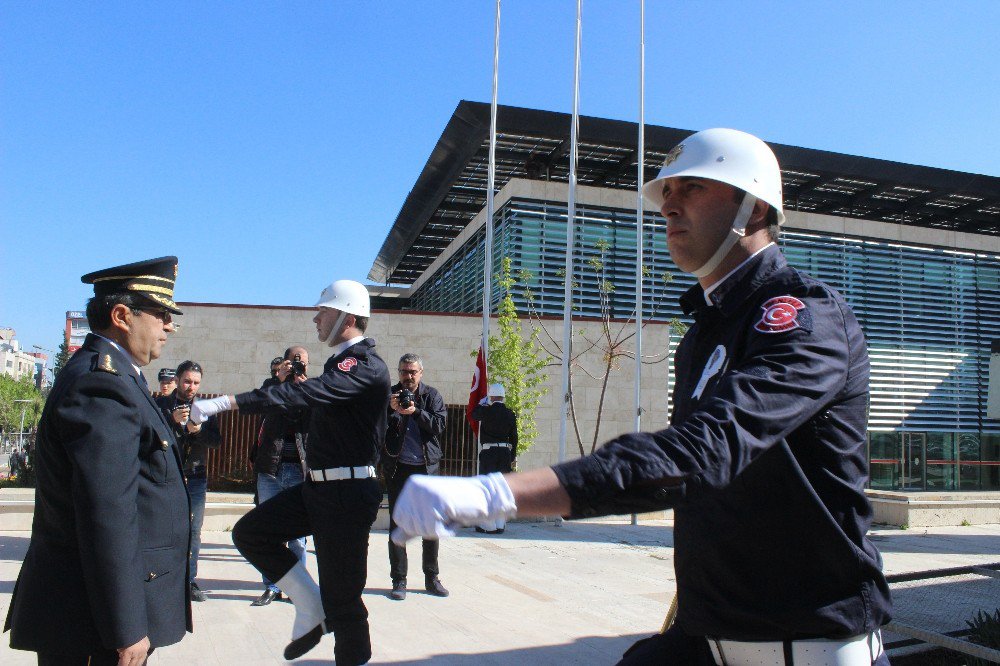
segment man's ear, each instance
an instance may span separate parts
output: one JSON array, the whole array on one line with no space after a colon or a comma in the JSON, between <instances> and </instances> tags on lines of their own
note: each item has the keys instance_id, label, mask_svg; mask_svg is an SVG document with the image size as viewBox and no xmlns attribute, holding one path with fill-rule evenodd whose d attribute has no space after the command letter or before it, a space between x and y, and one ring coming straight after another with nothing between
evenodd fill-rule
<instances>
[{"instance_id":1,"label":"man's ear","mask_svg":"<svg viewBox=\"0 0 1000 666\"><path fill-rule=\"evenodd\" d=\"M126 333L130 332L133 317L135 316L129 307L123 304L116 304L110 312L111 328Z\"/></svg>"},{"instance_id":2,"label":"man's ear","mask_svg":"<svg viewBox=\"0 0 1000 666\"><path fill-rule=\"evenodd\" d=\"M767 215L771 205L758 198L755 203L749 219L747 223L747 233L749 234L768 227L767 219Z\"/></svg>"}]
</instances>

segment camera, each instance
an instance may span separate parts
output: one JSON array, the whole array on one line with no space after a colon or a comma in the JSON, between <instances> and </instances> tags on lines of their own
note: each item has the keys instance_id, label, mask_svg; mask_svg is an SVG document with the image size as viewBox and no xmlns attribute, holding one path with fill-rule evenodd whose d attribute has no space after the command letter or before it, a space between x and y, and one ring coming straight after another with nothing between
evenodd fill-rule
<instances>
[{"instance_id":1,"label":"camera","mask_svg":"<svg viewBox=\"0 0 1000 666\"><path fill-rule=\"evenodd\" d=\"M414 399L414 394L409 389L402 388L397 395L397 400L400 408L407 409L413 405Z\"/></svg>"},{"instance_id":2,"label":"camera","mask_svg":"<svg viewBox=\"0 0 1000 666\"><path fill-rule=\"evenodd\" d=\"M301 360L301 354L295 354L291 362L291 376L294 377L306 375L306 366Z\"/></svg>"}]
</instances>

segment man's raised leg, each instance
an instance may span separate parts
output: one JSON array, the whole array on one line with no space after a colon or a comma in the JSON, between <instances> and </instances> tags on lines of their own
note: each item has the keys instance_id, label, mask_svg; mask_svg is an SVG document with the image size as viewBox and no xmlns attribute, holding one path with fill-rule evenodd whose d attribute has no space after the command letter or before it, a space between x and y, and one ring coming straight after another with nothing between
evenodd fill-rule
<instances>
[{"instance_id":1,"label":"man's raised leg","mask_svg":"<svg viewBox=\"0 0 1000 666\"><path fill-rule=\"evenodd\" d=\"M312 529L302 497L302 485L282 491L249 512L233 528L233 542L240 553L267 578L276 582L280 589L289 596L297 611L292 632L292 640L285 653L285 659L293 659L303 654L316 645L324 632L324 616L319 588L313 580L302 562L287 548L287 542L312 534Z\"/></svg>"}]
</instances>

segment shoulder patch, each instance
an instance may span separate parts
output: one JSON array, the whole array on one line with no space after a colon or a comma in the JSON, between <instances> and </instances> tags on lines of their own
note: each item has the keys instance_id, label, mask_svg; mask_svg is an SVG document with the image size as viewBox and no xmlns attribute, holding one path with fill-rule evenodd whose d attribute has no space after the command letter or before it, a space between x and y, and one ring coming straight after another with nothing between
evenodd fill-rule
<instances>
[{"instance_id":1,"label":"shoulder patch","mask_svg":"<svg viewBox=\"0 0 1000 666\"><path fill-rule=\"evenodd\" d=\"M801 300L789 295L770 298L761 305L763 312L760 319L754 324L754 329L762 333L778 333L785 332L800 328L800 319L809 314L801 312L807 307Z\"/></svg>"},{"instance_id":2,"label":"shoulder patch","mask_svg":"<svg viewBox=\"0 0 1000 666\"><path fill-rule=\"evenodd\" d=\"M94 369L116 375L120 374L114 366L112 362L112 358L108 353L99 358L99 361Z\"/></svg>"},{"instance_id":3,"label":"shoulder patch","mask_svg":"<svg viewBox=\"0 0 1000 666\"><path fill-rule=\"evenodd\" d=\"M345 372L349 372L352 368L356 366L358 363L357 359L353 357L347 357L337 364L338 369Z\"/></svg>"}]
</instances>

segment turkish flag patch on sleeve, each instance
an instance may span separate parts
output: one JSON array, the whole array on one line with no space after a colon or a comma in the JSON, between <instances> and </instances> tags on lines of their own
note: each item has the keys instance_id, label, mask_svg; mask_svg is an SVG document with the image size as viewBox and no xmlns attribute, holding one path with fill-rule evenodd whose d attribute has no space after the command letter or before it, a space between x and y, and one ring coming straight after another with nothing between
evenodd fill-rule
<instances>
[{"instance_id":1,"label":"turkish flag patch on sleeve","mask_svg":"<svg viewBox=\"0 0 1000 666\"><path fill-rule=\"evenodd\" d=\"M337 364L337 366L341 371L348 372L359 363L354 357L347 357Z\"/></svg>"},{"instance_id":2,"label":"turkish flag patch on sleeve","mask_svg":"<svg viewBox=\"0 0 1000 666\"><path fill-rule=\"evenodd\" d=\"M794 296L786 295L771 298L761 305L763 312L762 317L754 324L754 329L762 333L778 333L785 332L800 328L800 319L808 313L801 312L805 309L805 304Z\"/></svg>"}]
</instances>

